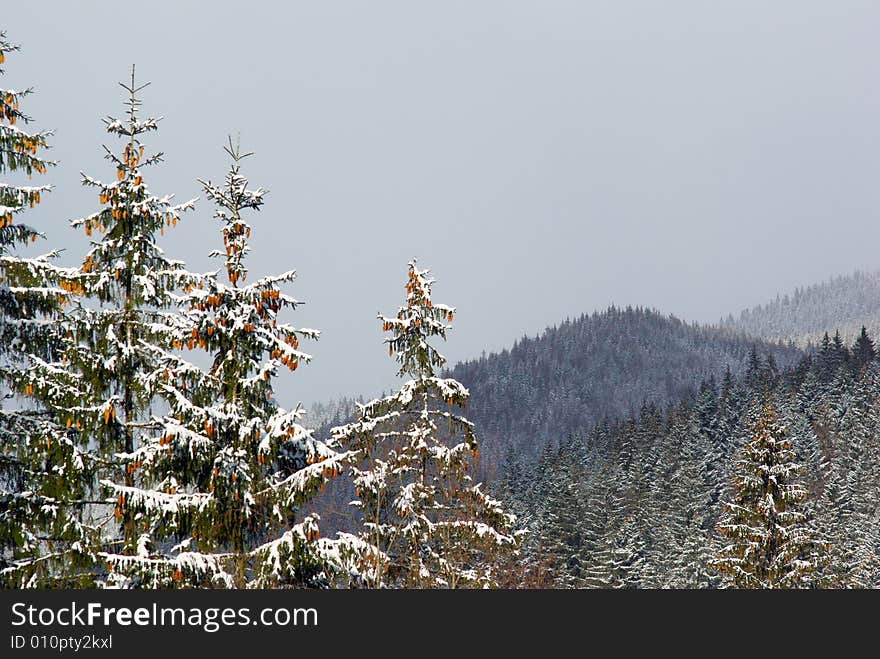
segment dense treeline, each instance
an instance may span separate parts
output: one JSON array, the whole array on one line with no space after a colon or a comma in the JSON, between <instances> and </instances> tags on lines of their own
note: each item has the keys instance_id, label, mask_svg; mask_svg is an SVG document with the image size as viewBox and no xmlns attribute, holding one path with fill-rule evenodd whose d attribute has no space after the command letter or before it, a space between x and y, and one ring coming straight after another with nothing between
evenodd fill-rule
<instances>
[{"instance_id":1,"label":"dense treeline","mask_svg":"<svg viewBox=\"0 0 880 659\"><path fill-rule=\"evenodd\" d=\"M781 373L770 364L753 361L741 377L728 375L719 382L707 379L694 396L665 410L650 403L625 420L599 422L591 432L571 435L555 449L547 449L532 466L512 463L504 484L509 502L531 531L527 554L532 557L532 575L543 570L545 582L568 587L649 587L708 588L723 585L721 575L709 566L727 542L717 531L724 502L731 499L734 467L762 405L771 404L790 438L796 461L804 467L800 479L806 491L804 512L818 542L821 538L819 568L808 581L815 586L852 587L880 587L880 368L873 343L864 332L852 348L830 346Z\"/></svg>"},{"instance_id":2,"label":"dense treeline","mask_svg":"<svg viewBox=\"0 0 880 659\"><path fill-rule=\"evenodd\" d=\"M468 413L481 429L485 467L490 468L508 449L525 458L535 458L545 446L567 435L589 427L602 418L619 418L637 411L645 400L663 406L693 394L703 380L722 377L728 367L735 375L746 368L750 352L756 347L761 355L772 355L778 367L785 368L802 355L793 347L756 341L733 331L697 326L646 308L614 308L568 320L535 338L524 338L508 350L456 365L449 374L473 390Z\"/></svg>"}]
</instances>

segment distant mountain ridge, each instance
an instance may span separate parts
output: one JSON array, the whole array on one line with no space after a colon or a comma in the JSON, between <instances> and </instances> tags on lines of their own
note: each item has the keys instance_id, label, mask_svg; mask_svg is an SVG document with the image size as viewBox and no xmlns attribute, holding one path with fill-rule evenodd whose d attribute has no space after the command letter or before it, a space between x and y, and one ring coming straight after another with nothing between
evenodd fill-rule
<instances>
[{"instance_id":1,"label":"distant mountain ridge","mask_svg":"<svg viewBox=\"0 0 880 659\"><path fill-rule=\"evenodd\" d=\"M645 401L664 406L694 394L704 380L719 380L729 368L734 375L744 372L753 348L763 362L769 355L778 367L787 367L803 354L796 348L749 337L732 328L699 326L647 308L613 308L565 321L534 338L524 337L508 350L457 364L447 372L470 389L471 397L465 414L476 424L481 442L481 453L488 452L492 462L503 460L503 455L512 451L519 459L537 455L549 443L557 443L572 433L589 431L602 418L618 418L636 413Z\"/></svg>"},{"instance_id":2,"label":"distant mountain ridge","mask_svg":"<svg viewBox=\"0 0 880 659\"><path fill-rule=\"evenodd\" d=\"M791 341L801 347L819 344L825 331L832 335L838 330L846 344L851 345L864 325L872 336L880 336L880 271L870 272L857 271L850 275L839 276L818 284L796 289L791 295L778 296L774 301L741 312L738 318L731 316L721 321L720 326L771 341Z\"/></svg>"}]
</instances>

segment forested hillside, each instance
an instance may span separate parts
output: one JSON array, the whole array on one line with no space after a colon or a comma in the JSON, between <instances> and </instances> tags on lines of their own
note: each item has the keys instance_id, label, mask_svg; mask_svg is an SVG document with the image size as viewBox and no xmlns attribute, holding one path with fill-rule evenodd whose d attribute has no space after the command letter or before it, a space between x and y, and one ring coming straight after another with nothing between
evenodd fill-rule
<instances>
[{"instance_id":1,"label":"forested hillside","mask_svg":"<svg viewBox=\"0 0 880 659\"><path fill-rule=\"evenodd\" d=\"M825 282L797 289L790 295L778 296L775 300L764 305L742 311L738 318L730 316L720 324L724 327L769 340L791 340L803 347L809 344L817 346L826 332L832 335L839 330L843 340L848 343L855 339L864 325L872 335L877 335L880 330L880 272L857 272L851 275L836 277Z\"/></svg>"},{"instance_id":2,"label":"forested hillside","mask_svg":"<svg viewBox=\"0 0 880 659\"><path fill-rule=\"evenodd\" d=\"M724 502L733 499L733 473L760 407L768 403L776 409L793 446L795 461L804 467L798 478L807 490L803 510L822 561L807 583L815 586L880 587L880 367L872 342L863 339L857 349L833 349L805 359L781 375L764 365L739 377L703 383L696 395L667 409L646 404L637 415L562 438L559 448L546 450L534 465L517 467L508 474L505 485L508 501L530 530L528 574L539 583L570 587L714 587L722 584L721 575L709 566L728 541L717 532Z\"/></svg>"},{"instance_id":3,"label":"forested hillside","mask_svg":"<svg viewBox=\"0 0 880 659\"><path fill-rule=\"evenodd\" d=\"M800 352L790 347L761 342L731 331L702 327L645 308L614 308L568 320L534 338L524 338L508 350L456 365L449 374L470 388L472 396L469 406L470 418L477 424L484 458L491 465L507 451L524 458L537 456L546 444L557 442L571 433L591 428L600 419L623 417L637 410L646 401L662 406L691 395L705 378L721 378L728 368L737 375L745 369L752 349L762 356L771 355L780 368L798 359Z\"/></svg>"}]
</instances>

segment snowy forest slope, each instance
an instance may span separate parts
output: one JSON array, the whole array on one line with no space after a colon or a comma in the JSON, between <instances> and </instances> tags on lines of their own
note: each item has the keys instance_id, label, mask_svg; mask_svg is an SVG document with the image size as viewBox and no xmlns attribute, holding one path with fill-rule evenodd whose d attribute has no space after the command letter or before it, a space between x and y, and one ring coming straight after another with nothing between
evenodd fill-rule
<instances>
[{"instance_id":1,"label":"snowy forest slope","mask_svg":"<svg viewBox=\"0 0 880 659\"><path fill-rule=\"evenodd\" d=\"M504 476L505 501L531 531L526 553L532 557L534 577L558 587L709 588L721 586L721 576L709 564L726 543L717 531L724 503L732 498L734 466L752 430L756 411L769 401L779 414L803 471L799 476L807 492L806 512L809 522L828 545L822 550L827 563L814 577L814 585L853 588L879 588L880 580L880 362L870 338L861 349L835 348L805 357L796 367L781 373L760 365L739 377L726 377L719 383L704 383L694 397L664 410L648 404L630 418L601 424L565 439L531 465L516 465Z\"/></svg>"}]
</instances>

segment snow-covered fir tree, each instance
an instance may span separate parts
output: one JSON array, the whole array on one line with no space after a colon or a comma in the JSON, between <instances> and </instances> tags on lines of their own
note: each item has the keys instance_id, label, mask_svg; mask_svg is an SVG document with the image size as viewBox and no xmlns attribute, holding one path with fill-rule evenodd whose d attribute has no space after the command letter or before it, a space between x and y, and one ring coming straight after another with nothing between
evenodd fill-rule
<instances>
[{"instance_id":1,"label":"snow-covered fir tree","mask_svg":"<svg viewBox=\"0 0 880 659\"><path fill-rule=\"evenodd\" d=\"M65 314L65 339L59 359L34 359L27 373L46 397L57 419L75 435L77 448L86 455L89 463L101 465L92 479L96 484L88 499L92 502L84 517L92 531L81 550L95 562L94 579L96 583L115 582L114 567L120 557L139 553L139 527L133 510L128 509L122 488L134 486L135 475L130 458L153 429L150 409L156 400L150 347L173 348L176 315L170 310L175 287L184 274L182 263L169 260L156 242L166 227L175 226L183 213L193 207L193 200L176 206L170 196L155 196L144 181L143 169L162 161L162 153L147 155L141 137L158 129L158 118L139 119L141 86L136 86L133 66L130 83L121 84L127 93L125 118L105 118L106 130L123 141L120 154L105 146L105 156L114 166L115 180L106 183L83 174L83 184L96 190L101 207L94 213L71 222L72 227L81 228L93 240L76 274L61 283L75 305Z\"/></svg>"},{"instance_id":2,"label":"snow-covered fir tree","mask_svg":"<svg viewBox=\"0 0 880 659\"><path fill-rule=\"evenodd\" d=\"M795 462L791 442L772 405L767 402L754 422L750 438L735 466L735 492L733 500L725 504L723 517L717 529L729 541L711 565L727 576L730 585L740 588L802 588L811 586L811 577L823 562L824 546L817 531L810 528L802 508L807 492L797 478L803 469Z\"/></svg>"},{"instance_id":3,"label":"snow-covered fir tree","mask_svg":"<svg viewBox=\"0 0 880 659\"><path fill-rule=\"evenodd\" d=\"M18 587L43 587L79 585L78 579L69 576L90 563L82 554L84 530L80 520L90 464L72 440L72 433L45 408L45 398L50 395L26 368L32 359L51 360L58 347L60 305L65 299L66 270L53 266L54 252L29 259L15 254L17 249L44 236L20 219L21 214L39 204L49 185L30 185L27 179L44 174L54 163L43 156L50 132L26 130L31 119L20 106L32 89L28 89L0 89L0 174L11 177L0 182L0 378L4 386L4 404L0 406L0 583ZM0 33L0 64L20 47L8 41L5 33ZM59 567L64 565L66 576L60 576Z\"/></svg>"},{"instance_id":4,"label":"snow-covered fir tree","mask_svg":"<svg viewBox=\"0 0 880 659\"><path fill-rule=\"evenodd\" d=\"M125 456L129 472L137 475L133 485L110 484L120 501L120 510L136 519L139 535L137 556L113 556L114 570L137 584L165 587L238 587L319 586L327 583L340 542L318 541L317 515L298 518L298 509L338 473L347 454L337 454L300 424L301 409L285 410L273 398L273 382L280 369L294 371L312 358L300 349L300 339L317 339L318 330L296 328L278 319L284 309L294 310L300 303L281 289L296 277L294 270L246 283L248 272L245 262L251 228L241 214L262 208L266 189L250 189L240 166L246 155L231 140L225 150L233 162L222 186L202 180L204 193L216 206L214 217L220 222L224 249L210 254L222 260L224 281L216 271L199 276L182 275L181 317L174 324L172 346L142 345L155 369L146 376L152 389L170 404L169 413L152 420L158 431L145 437L139 447ZM207 373L186 359L181 349L206 351L213 358Z\"/></svg>"},{"instance_id":5,"label":"snow-covered fir tree","mask_svg":"<svg viewBox=\"0 0 880 659\"><path fill-rule=\"evenodd\" d=\"M358 585L369 587L453 588L493 586L499 577L495 569L518 546L519 534L512 529L516 520L471 477L478 454L474 426L454 409L465 405L470 392L456 380L436 376L446 359L429 343L435 336L444 339L453 319L454 307L432 303L430 271L417 269L415 259L409 263L405 303L394 317L379 316L389 353L400 364L399 375L410 377L395 394L360 405L357 421L332 429L333 437L344 447L358 452L351 473L358 498L351 503L359 513L360 537L372 550L361 555Z\"/></svg>"}]
</instances>

